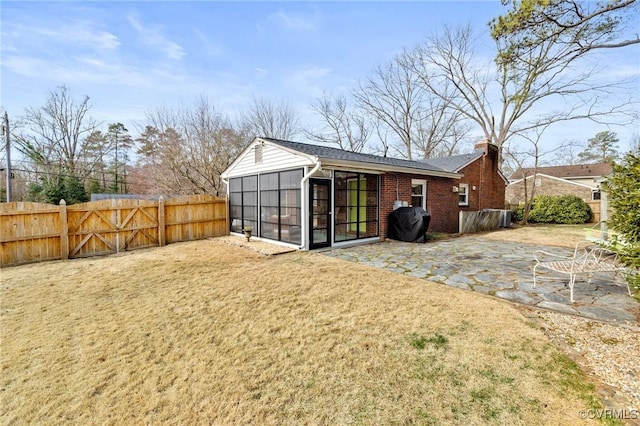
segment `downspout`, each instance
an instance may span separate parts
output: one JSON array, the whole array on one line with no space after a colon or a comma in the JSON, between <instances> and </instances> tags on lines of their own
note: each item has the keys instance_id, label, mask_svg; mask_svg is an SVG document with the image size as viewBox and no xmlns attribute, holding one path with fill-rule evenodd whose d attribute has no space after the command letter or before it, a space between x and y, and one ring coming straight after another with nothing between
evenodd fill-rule
<instances>
[{"instance_id":1,"label":"downspout","mask_svg":"<svg viewBox=\"0 0 640 426\"><path fill-rule=\"evenodd\" d=\"M302 211L305 211L309 209L307 183L311 176L318 171L321 167L321 163L318 158L316 164L301 180L302 207ZM301 237L302 239L300 248L304 250L308 250L308 232L307 228L309 223L309 213L303 218L301 218Z\"/></svg>"},{"instance_id":2,"label":"downspout","mask_svg":"<svg viewBox=\"0 0 640 426\"><path fill-rule=\"evenodd\" d=\"M485 190L485 172L487 165L487 159L489 152L489 147L487 146L482 158L482 167L480 172L479 187L477 192L478 200L478 211L482 211L483 203L483 197Z\"/></svg>"},{"instance_id":3,"label":"downspout","mask_svg":"<svg viewBox=\"0 0 640 426\"><path fill-rule=\"evenodd\" d=\"M223 182L226 188L226 221L227 219L226 230L229 234L230 232L230 224L229 220L230 216L229 195L229 181L221 176L220 177L221 181Z\"/></svg>"}]
</instances>

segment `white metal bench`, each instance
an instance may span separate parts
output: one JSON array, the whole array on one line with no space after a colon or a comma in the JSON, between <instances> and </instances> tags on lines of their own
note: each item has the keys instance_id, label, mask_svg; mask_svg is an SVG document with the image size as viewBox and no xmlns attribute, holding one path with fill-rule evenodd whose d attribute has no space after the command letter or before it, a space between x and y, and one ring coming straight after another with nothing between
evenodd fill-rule
<instances>
[{"instance_id":1,"label":"white metal bench","mask_svg":"<svg viewBox=\"0 0 640 426\"><path fill-rule=\"evenodd\" d=\"M590 283L593 273L604 272L610 272L616 274L625 270L624 266L619 262L616 254L601 246L596 245L589 241L582 241L576 244L574 252L572 256L564 256L540 250L535 252L534 257L536 263L533 269L533 289L536 285L536 272L539 267L560 273L569 275L570 302L574 304L573 291L577 274L586 274ZM627 289L631 297L631 291L627 282Z\"/></svg>"}]
</instances>

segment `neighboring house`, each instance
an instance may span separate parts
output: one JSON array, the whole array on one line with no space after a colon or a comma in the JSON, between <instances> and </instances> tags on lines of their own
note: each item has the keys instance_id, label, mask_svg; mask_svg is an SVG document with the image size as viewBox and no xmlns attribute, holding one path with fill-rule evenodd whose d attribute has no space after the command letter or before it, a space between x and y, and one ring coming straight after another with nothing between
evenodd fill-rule
<instances>
[{"instance_id":1,"label":"neighboring house","mask_svg":"<svg viewBox=\"0 0 640 426\"><path fill-rule=\"evenodd\" d=\"M427 208L431 216L429 230L441 232L457 232L459 209L504 208L505 181L498 170L497 147L487 142L478 143L473 154L418 161L405 160L351 152L329 147L265 138L256 138L221 175L228 187L230 232L241 233L246 226L253 230L253 235L306 249L352 244L358 242L377 241L385 238L388 216L399 203Z\"/></svg>"},{"instance_id":2,"label":"neighboring house","mask_svg":"<svg viewBox=\"0 0 640 426\"><path fill-rule=\"evenodd\" d=\"M528 195L532 194L531 190L535 187L535 195L575 195L587 202L601 199L599 183L603 177L611 173L613 168L607 163L600 163L596 164L571 165L544 167L537 167L535 181L533 176L534 168L519 169L510 178L511 183L507 186L506 199L509 204L516 205L525 202L524 191L524 183L526 179Z\"/></svg>"}]
</instances>

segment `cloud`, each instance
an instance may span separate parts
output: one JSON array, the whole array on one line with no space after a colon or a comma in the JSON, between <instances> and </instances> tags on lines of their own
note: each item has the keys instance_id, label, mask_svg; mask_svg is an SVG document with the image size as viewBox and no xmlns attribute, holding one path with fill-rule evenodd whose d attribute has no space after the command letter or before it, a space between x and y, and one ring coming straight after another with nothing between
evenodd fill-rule
<instances>
[{"instance_id":1,"label":"cloud","mask_svg":"<svg viewBox=\"0 0 640 426\"><path fill-rule=\"evenodd\" d=\"M255 74L256 78L261 78L266 77L269 73L270 72L266 69L258 67L256 67L255 70Z\"/></svg>"},{"instance_id":2,"label":"cloud","mask_svg":"<svg viewBox=\"0 0 640 426\"><path fill-rule=\"evenodd\" d=\"M14 47L13 44L27 45L40 48L44 45L58 44L80 46L101 50L117 50L121 44L119 38L113 33L95 28L100 25L84 20L71 20L63 22L53 22L32 24L25 22L15 24L10 21L3 22L3 50L23 50Z\"/></svg>"},{"instance_id":3,"label":"cloud","mask_svg":"<svg viewBox=\"0 0 640 426\"><path fill-rule=\"evenodd\" d=\"M127 19L130 24L138 33L143 44L157 48L164 52L169 58L176 60L182 59L186 54L182 46L168 39L161 33L162 29L160 26L151 25L145 26L133 16L128 16Z\"/></svg>"},{"instance_id":4,"label":"cloud","mask_svg":"<svg viewBox=\"0 0 640 426\"><path fill-rule=\"evenodd\" d=\"M144 86L150 84L149 74L138 71L134 68L112 64L90 57L69 57L62 61L58 61L27 56L7 55L3 60L3 66L15 73L24 76L40 80L46 79L54 81L71 82L90 82L96 84L108 83L135 87Z\"/></svg>"},{"instance_id":5,"label":"cloud","mask_svg":"<svg viewBox=\"0 0 640 426\"><path fill-rule=\"evenodd\" d=\"M198 51L199 55L203 54L212 57L218 56L223 53L223 49L219 45L212 41L210 39L207 35L198 29L193 29L194 33L196 37L199 41L201 45Z\"/></svg>"},{"instance_id":6,"label":"cloud","mask_svg":"<svg viewBox=\"0 0 640 426\"><path fill-rule=\"evenodd\" d=\"M285 77L285 83L301 93L310 96L317 97L322 95L323 91L323 87L327 87L323 81L326 77L330 75L332 71L331 69L314 65L310 65L294 70Z\"/></svg>"},{"instance_id":7,"label":"cloud","mask_svg":"<svg viewBox=\"0 0 640 426\"><path fill-rule=\"evenodd\" d=\"M309 14L303 14L287 12L280 10L269 15L268 20L286 30L300 32L309 32L318 30L320 25L319 17L317 13Z\"/></svg>"}]
</instances>

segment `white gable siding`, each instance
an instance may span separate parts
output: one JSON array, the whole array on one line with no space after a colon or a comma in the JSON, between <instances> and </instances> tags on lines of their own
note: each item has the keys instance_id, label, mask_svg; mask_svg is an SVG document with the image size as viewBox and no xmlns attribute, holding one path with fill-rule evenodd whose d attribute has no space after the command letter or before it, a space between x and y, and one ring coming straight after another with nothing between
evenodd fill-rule
<instances>
[{"instance_id":1,"label":"white gable siding","mask_svg":"<svg viewBox=\"0 0 640 426\"><path fill-rule=\"evenodd\" d=\"M598 186L599 185L595 182L595 178L593 177L586 177L584 178L565 178L569 181L584 185L589 186L593 188L597 188Z\"/></svg>"},{"instance_id":2,"label":"white gable siding","mask_svg":"<svg viewBox=\"0 0 640 426\"><path fill-rule=\"evenodd\" d=\"M226 172L227 177L244 176L278 170L289 169L304 166L311 166L315 164L308 158L302 155L298 155L273 145L265 143L262 149L262 163L255 163L255 144L253 144L243 152L231 169Z\"/></svg>"}]
</instances>

